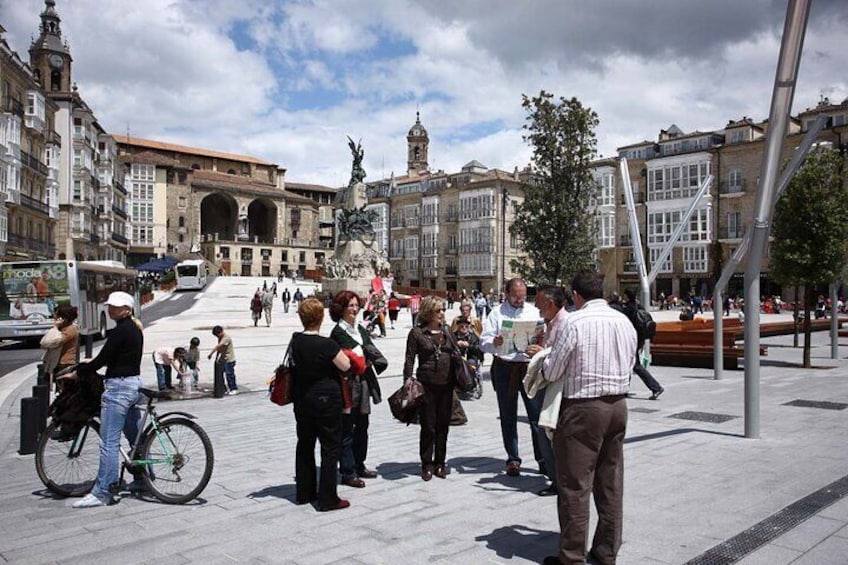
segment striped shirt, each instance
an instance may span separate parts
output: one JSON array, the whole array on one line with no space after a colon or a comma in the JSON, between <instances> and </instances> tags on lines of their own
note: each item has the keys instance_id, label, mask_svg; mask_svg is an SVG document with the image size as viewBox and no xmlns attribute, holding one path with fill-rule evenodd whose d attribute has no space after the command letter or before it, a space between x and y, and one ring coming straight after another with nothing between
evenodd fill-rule
<instances>
[{"instance_id":1,"label":"striped shirt","mask_svg":"<svg viewBox=\"0 0 848 565\"><path fill-rule=\"evenodd\" d=\"M609 307L604 299L595 299L585 303L582 308L566 317L552 345L552 351L545 361L543 370L546 380L554 382L562 379L564 398L574 399L621 395L628 393L630 376L636 356L636 332L632 324L625 315Z\"/></svg>"}]
</instances>

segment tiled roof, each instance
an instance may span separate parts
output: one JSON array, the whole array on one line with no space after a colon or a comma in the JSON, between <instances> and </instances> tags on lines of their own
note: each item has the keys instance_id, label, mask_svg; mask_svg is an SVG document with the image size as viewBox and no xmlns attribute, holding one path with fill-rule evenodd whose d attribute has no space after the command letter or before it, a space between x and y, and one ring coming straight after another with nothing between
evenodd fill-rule
<instances>
[{"instance_id":1,"label":"tiled roof","mask_svg":"<svg viewBox=\"0 0 848 565\"><path fill-rule=\"evenodd\" d=\"M287 201L318 206L313 200L281 189L274 185L254 180L248 177L201 170L194 170L191 176L191 185L196 186L235 190L258 194L262 194L279 198L283 198Z\"/></svg>"},{"instance_id":2,"label":"tiled roof","mask_svg":"<svg viewBox=\"0 0 848 565\"><path fill-rule=\"evenodd\" d=\"M138 153L121 155L119 159L122 162L128 164L145 164L154 165L162 167L170 167L185 168L177 161L155 152L151 151L143 151Z\"/></svg>"},{"instance_id":3,"label":"tiled roof","mask_svg":"<svg viewBox=\"0 0 848 565\"><path fill-rule=\"evenodd\" d=\"M277 166L273 163L253 157L227 153L204 149L139 138L113 134L115 141L121 144L130 145L166 151L170 151L207 157L231 160L270 166Z\"/></svg>"}]
</instances>

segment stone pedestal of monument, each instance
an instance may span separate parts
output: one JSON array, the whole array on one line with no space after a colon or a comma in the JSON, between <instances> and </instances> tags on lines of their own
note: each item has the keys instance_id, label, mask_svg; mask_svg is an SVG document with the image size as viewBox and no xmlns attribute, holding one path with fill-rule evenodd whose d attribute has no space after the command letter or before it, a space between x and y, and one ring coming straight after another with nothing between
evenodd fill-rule
<instances>
[{"instance_id":1,"label":"stone pedestal of monument","mask_svg":"<svg viewBox=\"0 0 848 565\"><path fill-rule=\"evenodd\" d=\"M334 296L343 291L348 290L354 292L364 300L368 295L371 289L371 280L368 278L360 278L356 279L348 278L340 279L324 279L322 282L322 291Z\"/></svg>"}]
</instances>

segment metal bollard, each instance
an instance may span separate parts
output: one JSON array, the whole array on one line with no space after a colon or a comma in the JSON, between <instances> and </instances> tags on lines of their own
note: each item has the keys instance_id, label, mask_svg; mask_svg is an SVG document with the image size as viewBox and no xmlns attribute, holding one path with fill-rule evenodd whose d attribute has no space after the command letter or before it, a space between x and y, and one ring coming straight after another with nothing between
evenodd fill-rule
<instances>
[{"instance_id":1,"label":"metal bollard","mask_svg":"<svg viewBox=\"0 0 848 565\"><path fill-rule=\"evenodd\" d=\"M49 381L48 378L48 374L43 364L37 364L37 385L48 385Z\"/></svg>"},{"instance_id":2,"label":"metal bollard","mask_svg":"<svg viewBox=\"0 0 848 565\"><path fill-rule=\"evenodd\" d=\"M224 381L224 364L216 362L214 365L214 387L213 394L214 398L221 398L225 395L226 389Z\"/></svg>"},{"instance_id":3,"label":"metal bollard","mask_svg":"<svg viewBox=\"0 0 848 565\"><path fill-rule=\"evenodd\" d=\"M39 415L38 399L30 397L21 399L21 414L19 455L27 455L35 453L37 448L39 432L37 422Z\"/></svg>"},{"instance_id":4,"label":"metal bollard","mask_svg":"<svg viewBox=\"0 0 848 565\"><path fill-rule=\"evenodd\" d=\"M38 403L38 417L37 428L39 434L45 430L47 417L49 406L49 390L47 384L43 385L37 385L32 387L32 397L36 399Z\"/></svg>"}]
</instances>

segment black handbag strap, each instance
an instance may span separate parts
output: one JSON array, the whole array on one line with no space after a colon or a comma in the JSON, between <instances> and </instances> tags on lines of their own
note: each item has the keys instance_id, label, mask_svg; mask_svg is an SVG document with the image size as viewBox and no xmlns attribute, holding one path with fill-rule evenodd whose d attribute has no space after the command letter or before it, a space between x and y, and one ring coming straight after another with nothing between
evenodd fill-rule
<instances>
[{"instance_id":1,"label":"black handbag strap","mask_svg":"<svg viewBox=\"0 0 848 565\"><path fill-rule=\"evenodd\" d=\"M281 364L289 368L293 368L295 365L292 353L292 342L295 336L299 335L303 332L295 332L292 336L285 353Z\"/></svg>"}]
</instances>

